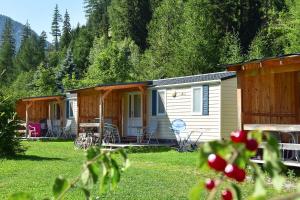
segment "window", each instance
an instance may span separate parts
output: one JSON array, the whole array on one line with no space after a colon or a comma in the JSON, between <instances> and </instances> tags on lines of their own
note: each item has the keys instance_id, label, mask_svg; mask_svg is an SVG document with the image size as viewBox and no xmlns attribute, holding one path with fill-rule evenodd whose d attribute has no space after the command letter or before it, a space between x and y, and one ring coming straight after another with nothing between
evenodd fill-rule
<instances>
[{"instance_id":1,"label":"window","mask_svg":"<svg viewBox=\"0 0 300 200\"><path fill-rule=\"evenodd\" d=\"M157 91L157 113L158 115L162 115L166 113L165 107L166 105L166 91L164 90L159 90L161 91Z\"/></svg>"},{"instance_id":2,"label":"window","mask_svg":"<svg viewBox=\"0 0 300 200\"><path fill-rule=\"evenodd\" d=\"M198 88L193 88L192 91L192 102L193 100L192 107L192 111L193 113L202 114L202 87L196 87Z\"/></svg>"},{"instance_id":3,"label":"window","mask_svg":"<svg viewBox=\"0 0 300 200\"><path fill-rule=\"evenodd\" d=\"M67 100L66 103L66 117L69 118L73 118L74 117L73 110L73 101Z\"/></svg>"},{"instance_id":4,"label":"window","mask_svg":"<svg viewBox=\"0 0 300 200\"><path fill-rule=\"evenodd\" d=\"M200 87L196 87L192 88L192 112L195 114L205 115L209 115L209 87L208 85L204 85Z\"/></svg>"}]
</instances>

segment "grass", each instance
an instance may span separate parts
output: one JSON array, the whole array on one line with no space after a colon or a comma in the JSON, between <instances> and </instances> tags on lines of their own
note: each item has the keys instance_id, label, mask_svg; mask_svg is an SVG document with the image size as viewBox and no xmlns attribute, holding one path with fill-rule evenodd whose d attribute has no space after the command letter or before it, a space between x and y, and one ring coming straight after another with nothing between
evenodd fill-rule
<instances>
[{"instance_id":1,"label":"grass","mask_svg":"<svg viewBox=\"0 0 300 200\"><path fill-rule=\"evenodd\" d=\"M175 151L167 149L160 149L161 151L154 151L134 153L129 153L131 165L129 169L122 175L121 182L116 190L107 194L101 196L101 199L141 199L145 200L156 199L187 199L188 194L190 189L196 184L199 179L203 179L214 176L211 171L200 171L197 167L197 153L179 153ZM70 179L76 177L80 172L80 168L84 159L84 152L80 150L74 150L72 142L24 142L24 145L28 147L26 154L12 159L0 160L0 199L6 199L12 193L20 191L26 191L34 194L37 199L51 196L52 184L57 176L62 175ZM243 196L249 195L253 189L253 183L249 181L241 185ZM66 199L83 199L81 192L77 190L73 190L68 195ZM268 190L270 196L276 194L271 186ZM93 194L97 194L98 189L94 188Z\"/></svg>"}]
</instances>

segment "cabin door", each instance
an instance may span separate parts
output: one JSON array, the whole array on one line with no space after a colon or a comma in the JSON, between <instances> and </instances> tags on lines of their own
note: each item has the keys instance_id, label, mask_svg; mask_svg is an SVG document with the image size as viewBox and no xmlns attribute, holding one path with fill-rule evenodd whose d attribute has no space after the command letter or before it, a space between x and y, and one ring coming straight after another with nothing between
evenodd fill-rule
<instances>
[{"instance_id":1,"label":"cabin door","mask_svg":"<svg viewBox=\"0 0 300 200\"><path fill-rule=\"evenodd\" d=\"M141 94L139 93L130 93L128 96L128 128L127 135L130 136L137 136L138 131L141 131L142 123L141 113L142 107L141 98Z\"/></svg>"}]
</instances>

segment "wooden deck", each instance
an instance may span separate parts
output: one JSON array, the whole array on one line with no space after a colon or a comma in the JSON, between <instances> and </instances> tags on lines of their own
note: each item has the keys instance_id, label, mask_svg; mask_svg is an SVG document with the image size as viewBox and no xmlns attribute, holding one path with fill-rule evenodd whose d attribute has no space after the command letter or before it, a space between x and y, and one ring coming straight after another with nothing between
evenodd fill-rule
<instances>
[{"instance_id":1,"label":"wooden deck","mask_svg":"<svg viewBox=\"0 0 300 200\"><path fill-rule=\"evenodd\" d=\"M282 161L284 165L292 167L300 167L300 162L295 161L291 160L285 160L287 161ZM251 159L252 162L260 164L263 164L264 162L263 160L253 159Z\"/></svg>"}]
</instances>

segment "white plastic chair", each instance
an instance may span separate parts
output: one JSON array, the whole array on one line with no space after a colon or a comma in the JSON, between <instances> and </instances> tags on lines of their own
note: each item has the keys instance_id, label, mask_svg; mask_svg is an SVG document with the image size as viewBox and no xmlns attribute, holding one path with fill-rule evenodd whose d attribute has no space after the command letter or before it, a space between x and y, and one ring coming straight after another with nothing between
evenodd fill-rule
<instances>
[{"instance_id":1,"label":"white plastic chair","mask_svg":"<svg viewBox=\"0 0 300 200\"><path fill-rule=\"evenodd\" d=\"M51 120L47 120L47 130L46 137L53 137L54 136L53 133L53 129Z\"/></svg>"},{"instance_id":2,"label":"white plastic chair","mask_svg":"<svg viewBox=\"0 0 300 200\"><path fill-rule=\"evenodd\" d=\"M62 128L62 136L63 138L67 138L70 137L71 133L71 130L72 120L67 120L65 127Z\"/></svg>"},{"instance_id":3,"label":"white plastic chair","mask_svg":"<svg viewBox=\"0 0 300 200\"><path fill-rule=\"evenodd\" d=\"M147 142L149 145L150 143L152 138L156 140L157 144L159 144L159 142L156 133L157 135L158 123L156 119L151 119L149 123L149 124L144 131L144 135L145 135L148 141Z\"/></svg>"}]
</instances>

